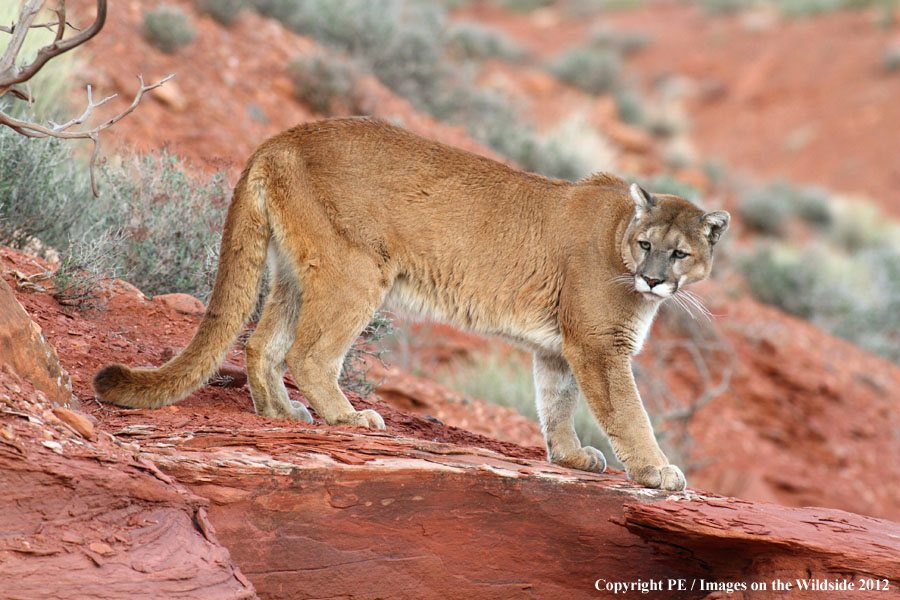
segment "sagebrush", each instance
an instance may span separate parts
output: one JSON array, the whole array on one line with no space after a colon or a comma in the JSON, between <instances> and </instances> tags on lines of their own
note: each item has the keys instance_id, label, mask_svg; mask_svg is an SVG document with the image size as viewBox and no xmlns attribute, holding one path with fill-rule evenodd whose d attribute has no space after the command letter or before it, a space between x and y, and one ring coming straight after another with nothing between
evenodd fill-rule
<instances>
[{"instance_id":1,"label":"sagebrush","mask_svg":"<svg viewBox=\"0 0 900 600\"><path fill-rule=\"evenodd\" d=\"M148 42L165 53L173 53L193 42L196 36L195 30L188 15L179 7L171 5L160 4L154 10L144 13L143 28L144 35Z\"/></svg>"}]
</instances>

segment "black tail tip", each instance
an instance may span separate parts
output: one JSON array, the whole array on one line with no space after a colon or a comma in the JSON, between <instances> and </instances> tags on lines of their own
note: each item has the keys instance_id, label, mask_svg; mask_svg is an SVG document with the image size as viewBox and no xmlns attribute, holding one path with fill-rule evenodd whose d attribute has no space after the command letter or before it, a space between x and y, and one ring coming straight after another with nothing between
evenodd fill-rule
<instances>
[{"instance_id":1,"label":"black tail tip","mask_svg":"<svg viewBox=\"0 0 900 600\"><path fill-rule=\"evenodd\" d=\"M127 383L130 378L130 369L124 365L120 364L111 364L104 367L99 371L95 375L92 382L93 387L98 396L104 401L115 402L113 397L114 391Z\"/></svg>"}]
</instances>

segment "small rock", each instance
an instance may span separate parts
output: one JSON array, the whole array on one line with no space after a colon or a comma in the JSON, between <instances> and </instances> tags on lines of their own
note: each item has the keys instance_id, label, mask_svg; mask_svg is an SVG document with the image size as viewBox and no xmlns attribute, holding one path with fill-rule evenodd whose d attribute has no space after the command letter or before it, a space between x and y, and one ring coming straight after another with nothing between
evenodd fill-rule
<instances>
[{"instance_id":1,"label":"small rock","mask_svg":"<svg viewBox=\"0 0 900 600\"><path fill-rule=\"evenodd\" d=\"M58 442L50 440L43 440L41 444L56 453L62 455L63 451L62 445Z\"/></svg>"},{"instance_id":2,"label":"small rock","mask_svg":"<svg viewBox=\"0 0 900 600\"><path fill-rule=\"evenodd\" d=\"M64 542L76 544L80 544L83 543L83 539L76 534L70 531L66 530L62 534L60 539Z\"/></svg>"},{"instance_id":3,"label":"small rock","mask_svg":"<svg viewBox=\"0 0 900 600\"><path fill-rule=\"evenodd\" d=\"M113 553L113 549L107 544L103 542L94 542L89 544L88 548L92 551L102 556L105 556Z\"/></svg>"},{"instance_id":4,"label":"small rock","mask_svg":"<svg viewBox=\"0 0 900 600\"><path fill-rule=\"evenodd\" d=\"M134 285L126 281L119 279L112 280L112 289L116 292L130 297L136 300L142 301L146 300L146 296Z\"/></svg>"},{"instance_id":5,"label":"small rock","mask_svg":"<svg viewBox=\"0 0 900 600\"><path fill-rule=\"evenodd\" d=\"M154 99L178 112L184 111L187 107L188 103L178 85L174 82L170 80L160 87L155 89L152 96Z\"/></svg>"},{"instance_id":6,"label":"small rock","mask_svg":"<svg viewBox=\"0 0 900 600\"><path fill-rule=\"evenodd\" d=\"M154 296L152 300L174 310L184 314L202 315L206 309L205 305L198 299L188 294L182 293L173 293Z\"/></svg>"},{"instance_id":7,"label":"small rock","mask_svg":"<svg viewBox=\"0 0 900 600\"><path fill-rule=\"evenodd\" d=\"M83 437L87 439L93 439L94 435L94 426L88 418L82 413L64 408L58 407L53 409L53 414L61 421L65 423L77 432Z\"/></svg>"},{"instance_id":8,"label":"small rock","mask_svg":"<svg viewBox=\"0 0 900 600\"><path fill-rule=\"evenodd\" d=\"M605 132L612 141L623 148L626 151L642 154L648 152L653 148L653 139L647 132L622 123L611 123Z\"/></svg>"}]
</instances>

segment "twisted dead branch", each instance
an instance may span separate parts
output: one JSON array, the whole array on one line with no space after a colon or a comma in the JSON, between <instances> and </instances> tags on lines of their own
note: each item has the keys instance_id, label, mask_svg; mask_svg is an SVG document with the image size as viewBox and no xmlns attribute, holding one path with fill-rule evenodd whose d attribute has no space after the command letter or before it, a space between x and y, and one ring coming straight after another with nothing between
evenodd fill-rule
<instances>
[{"instance_id":1,"label":"twisted dead branch","mask_svg":"<svg viewBox=\"0 0 900 600\"><path fill-rule=\"evenodd\" d=\"M55 22L33 23L47 0L27 0L20 12L17 21L8 27L0 25L0 31L10 34L11 38L0 59L0 99L8 93L16 98L30 103L34 100L30 92L22 85L32 78L48 61L85 43L99 33L107 19L107 0L97 0L97 14L92 24L83 30L73 26L67 19L65 0L58 0L54 11L57 17ZM86 129L70 129L86 122L94 110L114 98L115 94L94 103L91 86L87 86L87 107L81 115L62 124L50 122L46 125L18 119L0 109L0 123L27 137L38 138L54 137L66 139L91 139L93 146L90 162L91 185L94 196L98 195L94 171L99 151L99 134L132 112L140 102L145 93L160 86L175 75L171 74L156 83L148 85L144 83L142 75L138 75L140 86L131 104L122 112L94 127ZM44 28L55 31L54 41L40 49L32 62L17 66L16 61L29 31L36 28ZM65 38L66 28L76 31L76 35Z\"/></svg>"}]
</instances>

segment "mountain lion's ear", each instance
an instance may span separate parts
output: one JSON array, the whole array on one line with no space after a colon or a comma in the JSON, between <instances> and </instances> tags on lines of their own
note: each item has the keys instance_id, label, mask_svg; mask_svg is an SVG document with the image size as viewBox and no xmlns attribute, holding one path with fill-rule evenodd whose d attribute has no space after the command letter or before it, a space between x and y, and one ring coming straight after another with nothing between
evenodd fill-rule
<instances>
[{"instance_id":1,"label":"mountain lion's ear","mask_svg":"<svg viewBox=\"0 0 900 600\"><path fill-rule=\"evenodd\" d=\"M728 228L730 221L730 214L725 211L715 211L704 214L701 218L701 223L704 229L704 232L712 245L718 242L721 236Z\"/></svg>"},{"instance_id":2,"label":"mountain lion's ear","mask_svg":"<svg viewBox=\"0 0 900 600\"><path fill-rule=\"evenodd\" d=\"M630 186L630 193L636 208L636 216L641 216L651 209L656 204L656 199L648 192L635 183Z\"/></svg>"}]
</instances>

